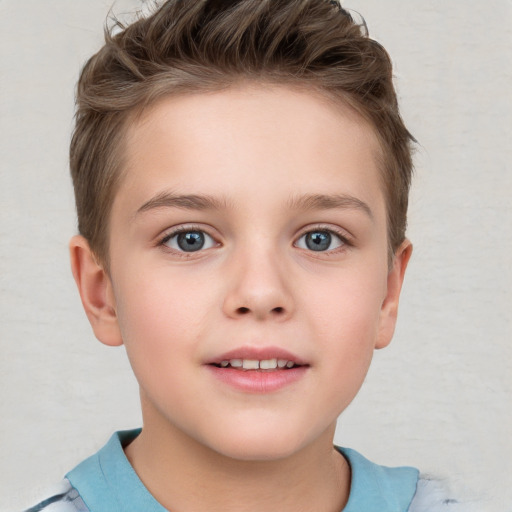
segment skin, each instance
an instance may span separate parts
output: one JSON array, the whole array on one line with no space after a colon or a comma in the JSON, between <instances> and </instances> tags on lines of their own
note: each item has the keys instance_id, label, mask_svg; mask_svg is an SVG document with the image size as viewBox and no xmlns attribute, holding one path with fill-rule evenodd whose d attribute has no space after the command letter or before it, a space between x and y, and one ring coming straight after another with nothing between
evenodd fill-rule
<instances>
[{"instance_id":1,"label":"skin","mask_svg":"<svg viewBox=\"0 0 512 512\"><path fill-rule=\"evenodd\" d=\"M82 236L71 239L71 263L86 313L98 339L108 345L124 344L140 387L144 425L142 434L124 451L140 477L162 506L177 512L206 509L215 511L312 510L339 512L347 501L351 475L346 461L332 447L336 419L357 394L369 367L374 349L384 347L390 342L395 326L400 290L412 248L406 239L389 267L385 202L378 169L379 146L372 129L347 106L332 103L319 94L280 86L245 85L220 92L166 98L149 109L127 133L127 166L112 208L110 226L110 274L97 262ZM236 389L214 377L208 363L230 350L276 346L295 354L307 367L298 380L273 392L253 393ZM182 252L172 236L176 228L206 232L207 245L198 252ZM331 231L331 244L326 251L312 251L306 244L306 233ZM213 197L211 204L176 206L175 196Z\"/></svg>"}]
</instances>

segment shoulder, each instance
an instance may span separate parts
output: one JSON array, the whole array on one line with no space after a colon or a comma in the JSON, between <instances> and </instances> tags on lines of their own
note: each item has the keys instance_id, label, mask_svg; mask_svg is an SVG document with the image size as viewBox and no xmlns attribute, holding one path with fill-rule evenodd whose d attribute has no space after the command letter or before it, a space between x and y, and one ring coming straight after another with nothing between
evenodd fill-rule
<instances>
[{"instance_id":1,"label":"shoulder","mask_svg":"<svg viewBox=\"0 0 512 512\"><path fill-rule=\"evenodd\" d=\"M24 511L25 512L90 512L77 491L66 478L64 479L54 488L47 493L48 497L36 505Z\"/></svg>"},{"instance_id":2,"label":"shoulder","mask_svg":"<svg viewBox=\"0 0 512 512\"><path fill-rule=\"evenodd\" d=\"M416 492L407 512L477 512L476 508L470 504L459 501L451 497L448 489L446 485L443 481L422 475L421 475L417 483Z\"/></svg>"}]
</instances>

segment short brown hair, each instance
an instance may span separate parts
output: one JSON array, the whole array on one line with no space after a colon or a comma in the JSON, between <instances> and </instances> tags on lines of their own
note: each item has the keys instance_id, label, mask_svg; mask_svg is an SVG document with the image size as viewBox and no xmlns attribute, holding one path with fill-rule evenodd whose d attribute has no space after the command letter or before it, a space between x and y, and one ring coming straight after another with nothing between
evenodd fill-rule
<instances>
[{"instance_id":1,"label":"short brown hair","mask_svg":"<svg viewBox=\"0 0 512 512\"><path fill-rule=\"evenodd\" d=\"M125 130L130 118L161 97L172 94L222 89L241 80L254 80L266 83L305 85L342 99L358 111L374 128L382 149L382 174L387 205L389 246L392 255L405 237L408 196L412 171L411 145L414 140L401 119L392 80L392 66L388 54L380 44L369 38L364 22L358 24L335 0L167 0L150 16L142 17L127 27L115 24L121 32L105 31L106 44L85 65L78 82L76 124L70 148L70 166L74 185L79 229L100 261L108 267L108 228L110 211L123 168L122 148Z\"/></svg>"}]
</instances>

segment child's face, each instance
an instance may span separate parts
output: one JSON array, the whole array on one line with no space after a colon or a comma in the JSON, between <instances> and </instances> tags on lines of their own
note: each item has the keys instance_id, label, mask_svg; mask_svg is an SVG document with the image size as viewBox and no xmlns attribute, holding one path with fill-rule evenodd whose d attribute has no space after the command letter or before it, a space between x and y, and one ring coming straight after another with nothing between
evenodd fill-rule
<instances>
[{"instance_id":1,"label":"child's face","mask_svg":"<svg viewBox=\"0 0 512 512\"><path fill-rule=\"evenodd\" d=\"M146 428L153 422L168 426L219 453L242 459L264 459L287 456L321 438L331 442L336 418L354 398L367 372L374 349L389 343L394 327L398 295L411 247L403 245L390 272L388 266L386 208L377 165L379 148L371 129L346 107L333 105L317 95L281 87L245 87L222 92L169 98L152 108L127 134L127 169L113 205L110 228L110 255L112 286L105 284L108 320L92 320L97 336L108 345L123 342L140 385ZM250 367L262 359L270 370L237 369L240 360ZM278 368L282 361L295 363L295 368Z\"/></svg>"}]
</instances>

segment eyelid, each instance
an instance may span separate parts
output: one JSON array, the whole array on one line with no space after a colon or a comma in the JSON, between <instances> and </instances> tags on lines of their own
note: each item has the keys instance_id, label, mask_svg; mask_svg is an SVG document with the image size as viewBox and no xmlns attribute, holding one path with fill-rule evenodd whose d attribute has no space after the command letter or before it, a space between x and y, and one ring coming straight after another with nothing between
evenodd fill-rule
<instances>
[{"instance_id":1,"label":"eyelid","mask_svg":"<svg viewBox=\"0 0 512 512\"><path fill-rule=\"evenodd\" d=\"M309 233L316 232L327 232L335 236L340 239L342 243L341 247L324 251L318 251L318 254L325 253L323 254L331 253L349 247L353 246L352 236L350 233L343 229L335 226L323 224L319 224L317 225L309 225L301 230L299 235L297 236L293 245L297 246L298 241L303 237Z\"/></svg>"},{"instance_id":2,"label":"eyelid","mask_svg":"<svg viewBox=\"0 0 512 512\"><path fill-rule=\"evenodd\" d=\"M318 224L309 224L301 229L298 238L304 234L316 231L324 231L335 234L342 239L347 241L348 244L354 238L352 234L346 229L336 225L324 223L320 223Z\"/></svg>"},{"instance_id":3,"label":"eyelid","mask_svg":"<svg viewBox=\"0 0 512 512\"><path fill-rule=\"evenodd\" d=\"M157 239L157 245L162 246L171 251L183 255L183 254L190 255L195 253L190 251L190 253L173 248L166 245L169 240L182 233L191 232L199 232L203 233L214 241L216 246L220 245L218 238L211 233L211 229L204 225L192 224L183 224L169 228ZM199 253L208 249L201 249L195 252Z\"/></svg>"},{"instance_id":4,"label":"eyelid","mask_svg":"<svg viewBox=\"0 0 512 512\"><path fill-rule=\"evenodd\" d=\"M158 237L156 245L163 246L167 249L181 255L185 254L188 256L195 253L191 252L189 253L172 248L165 245L169 240L181 233L197 231L201 232L212 239L216 244L216 246L220 246L219 237L211 233L213 229L203 224L193 224L183 224L168 228L162 235ZM339 239L342 243L341 247L324 251L319 251L319 253L332 253L344 248L353 246L352 235L347 231L339 227L325 224L320 224L316 225L309 225L301 229L300 233L295 239L292 245L297 246L298 241L303 237L309 233L317 231L322 231L330 233ZM202 249L197 251L198 253L208 249Z\"/></svg>"}]
</instances>

